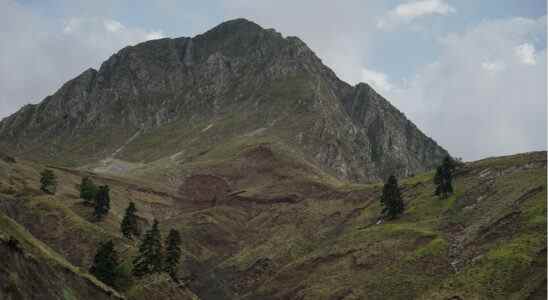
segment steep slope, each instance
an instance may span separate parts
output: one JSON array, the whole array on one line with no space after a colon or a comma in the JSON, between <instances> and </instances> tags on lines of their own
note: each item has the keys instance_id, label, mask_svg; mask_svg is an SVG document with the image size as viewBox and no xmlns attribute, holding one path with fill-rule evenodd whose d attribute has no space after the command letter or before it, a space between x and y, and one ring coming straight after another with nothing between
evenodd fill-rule
<instances>
[{"instance_id":1,"label":"steep slope","mask_svg":"<svg viewBox=\"0 0 548 300\"><path fill-rule=\"evenodd\" d=\"M120 295L88 274L84 273L69 263L57 253L25 231L21 226L5 215L0 212L0 257L0 299L81 299L85 298L102 299L123 299Z\"/></svg>"},{"instance_id":2,"label":"steep slope","mask_svg":"<svg viewBox=\"0 0 548 300\"><path fill-rule=\"evenodd\" d=\"M429 169L448 153L419 130L387 101L363 83L353 87L338 79L302 41L295 37L285 37L271 29L264 29L248 20L238 19L226 22L201 35L190 38L160 39L124 48L104 62L98 71L90 69L68 82L59 90L36 105L29 105L0 122L0 150L20 157L70 166L88 165L112 172L125 172L140 167L144 169L152 165L155 170L167 159L178 165L193 163L205 153L244 143L248 145L263 143L274 145L272 149L287 148L304 162L311 163L337 178L355 181L374 181L392 174L407 175Z\"/></svg>"},{"instance_id":3,"label":"steep slope","mask_svg":"<svg viewBox=\"0 0 548 300\"><path fill-rule=\"evenodd\" d=\"M200 299L186 288L177 285L166 276L153 276L138 280L130 276L131 261L136 251L136 242L122 238L119 233L119 225L122 215L130 200L136 201L142 211L139 215L143 227L155 216L161 220L169 199L169 194L157 192L162 196L154 196L154 190L139 182L129 182L119 179L105 177L95 181L99 184L108 184L111 188L111 195L113 199L109 216L102 223L93 222L92 216L93 208L85 205L78 197L78 184L83 176L94 175L75 171L54 170L60 185L55 196L47 195L39 190L39 172L45 167L32 163L18 160L14 162L7 156L0 156L0 177L0 251L2 257L13 258L4 260L0 264L0 299L101 299L120 298L122 293L127 299L184 299L195 300ZM116 287L120 293L115 292L87 273L99 243L107 240L113 240L123 263L117 272L119 276ZM10 237L15 237L23 249L22 253L3 246Z\"/></svg>"},{"instance_id":4,"label":"steep slope","mask_svg":"<svg viewBox=\"0 0 548 300\"><path fill-rule=\"evenodd\" d=\"M489 159L468 163L457 170L454 195L445 201L433 196L432 172L419 174L401 181L406 210L399 219L379 224L381 184L359 185L338 181L313 168L274 154L270 161L280 160L272 165L261 164L256 175L265 170L274 178L268 182L248 181L246 190L232 190L229 195L215 202L204 196L223 192L226 187L213 175L196 175L184 185L181 194L157 185L126 178L100 175L64 168L53 168L60 181L59 193L54 196L46 196L39 191L38 173L44 166L23 161L11 162L0 161L0 211L75 265L87 270L97 242L112 238L125 257L124 267L128 273L136 244L120 237L118 226L124 209L130 199L136 202L143 226L155 218L159 219L163 233L172 228L180 229L183 238L184 258L180 272L190 291L174 289L166 278L137 281L131 278L121 291L130 299L163 298L191 298L193 292L203 299L403 299L546 299L546 151ZM83 177L91 175L96 182L110 185L112 192L111 212L104 222L89 222L91 208L83 206L75 186ZM240 154L240 159L249 159L265 152L252 148ZM282 174L295 175L285 182ZM225 166L214 164L221 172Z\"/></svg>"}]
</instances>

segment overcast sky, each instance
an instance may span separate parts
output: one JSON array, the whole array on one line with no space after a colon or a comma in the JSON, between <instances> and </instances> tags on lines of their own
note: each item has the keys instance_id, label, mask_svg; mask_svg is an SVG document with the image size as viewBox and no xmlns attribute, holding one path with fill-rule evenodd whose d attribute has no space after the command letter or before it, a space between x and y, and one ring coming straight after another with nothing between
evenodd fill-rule
<instances>
[{"instance_id":1,"label":"overcast sky","mask_svg":"<svg viewBox=\"0 0 548 300\"><path fill-rule=\"evenodd\" d=\"M340 0L278 0L274 1L244 0L181 1L173 0L101 0L87 1L65 0L0 0L0 118L6 117L25 104L38 102L56 90L65 82L90 67L96 68L113 53L127 45L163 37L192 36L201 33L227 19L245 17L267 28L274 28L285 35L296 35L308 44L316 54L344 80L350 83L367 82L402 111L425 132L453 154L467 160L526 151L546 149L547 134L546 129L546 0Z\"/></svg>"}]
</instances>

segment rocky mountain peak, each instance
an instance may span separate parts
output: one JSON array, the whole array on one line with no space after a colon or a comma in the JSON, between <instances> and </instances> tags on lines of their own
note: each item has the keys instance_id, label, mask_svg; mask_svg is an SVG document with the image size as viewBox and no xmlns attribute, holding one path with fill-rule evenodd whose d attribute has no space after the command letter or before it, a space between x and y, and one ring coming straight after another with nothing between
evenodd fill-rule
<instances>
[{"instance_id":1,"label":"rocky mountain peak","mask_svg":"<svg viewBox=\"0 0 548 300\"><path fill-rule=\"evenodd\" d=\"M342 81L298 37L284 37L273 29L266 29L246 19L235 19L223 23L204 33L194 37L168 38L149 41L122 49L105 61L98 71L90 69L63 85L54 95L46 97L40 104L22 110L0 122L0 150L63 164L84 165L114 157L126 161L145 164L183 152L179 164L191 163L196 158L196 153L204 153L235 140L260 141L283 145L297 155L336 177L358 181L380 180L390 173L403 175L430 168L448 153L423 134L401 113L366 83L353 87ZM168 135L170 146L158 147L163 141L156 138Z\"/></svg>"}]
</instances>

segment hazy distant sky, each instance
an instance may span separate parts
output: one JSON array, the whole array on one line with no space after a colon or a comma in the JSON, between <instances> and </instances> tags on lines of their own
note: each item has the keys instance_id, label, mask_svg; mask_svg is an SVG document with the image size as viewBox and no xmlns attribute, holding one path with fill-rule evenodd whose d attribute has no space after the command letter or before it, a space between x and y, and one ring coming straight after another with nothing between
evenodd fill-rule
<instances>
[{"instance_id":1,"label":"hazy distant sky","mask_svg":"<svg viewBox=\"0 0 548 300\"><path fill-rule=\"evenodd\" d=\"M173 0L101 0L87 1L65 0L0 0L0 119L8 115L27 103L36 103L55 91L65 82L89 67L98 68L101 62L126 45L163 37L192 36L201 33L225 20L240 17L249 19L266 28L274 28L285 35L296 35L308 44L316 54L344 80L352 84L362 81L370 84L403 112L425 132L453 154L471 160L494 155L545 149L547 137L546 126L546 0L410 0L404 1L328 0L278 0L274 1L244 0L181 1Z\"/></svg>"}]
</instances>

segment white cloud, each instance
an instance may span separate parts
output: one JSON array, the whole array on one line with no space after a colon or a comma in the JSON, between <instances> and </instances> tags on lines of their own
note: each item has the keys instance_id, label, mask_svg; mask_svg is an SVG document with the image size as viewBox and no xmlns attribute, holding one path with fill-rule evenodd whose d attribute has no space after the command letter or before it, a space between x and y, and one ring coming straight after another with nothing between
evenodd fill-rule
<instances>
[{"instance_id":1,"label":"white cloud","mask_svg":"<svg viewBox=\"0 0 548 300\"><path fill-rule=\"evenodd\" d=\"M535 65L536 63L536 55L534 46L529 43L525 43L515 47L514 49L516 57L524 64L529 65Z\"/></svg>"},{"instance_id":2,"label":"white cloud","mask_svg":"<svg viewBox=\"0 0 548 300\"><path fill-rule=\"evenodd\" d=\"M382 91L390 91L393 89L393 85L389 82L388 77L386 74L372 70L364 68L362 68L362 81L367 83L369 84L375 89Z\"/></svg>"},{"instance_id":3,"label":"white cloud","mask_svg":"<svg viewBox=\"0 0 548 300\"><path fill-rule=\"evenodd\" d=\"M378 28L387 30L392 29L401 25L408 24L420 17L436 15L445 16L456 12L456 9L443 0L423 0L421 1L417 1L400 4L388 12L378 20L377 25Z\"/></svg>"},{"instance_id":4,"label":"white cloud","mask_svg":"<svg viewBox=\"0 0 548 300\"><path fill-rule=\"evenodd\" d=\"M121 23L115 20L111 20L105 19L107 20L103 20L104 25L106 29L110 32L118 32L125 28Z\"/></svg>"},{"instance_id":5,"label":"white cloud","mask_svg":"<svg viewBox=\"0 0 548 300\"><path fill-rule=\"evenodd\" d=\"M498 72L504 70L506 66L503 62L499 61L492 61L494 62L488 61L486 61L481 63L481 67L485 70L489 72Z\"/></svg>"},{"instance_id":6,"label":"white cloud","mask_svg":"<svg viewBox=\"0 0 548 300\"><path fill-rule=\"evenodd\" d=\"M109 18L89 17L78 17L68 18L64 21L48 18L33 12L27 6L13 1L0 1L0 34L1 40L10 42L0 43L0 92L0 119L15 111L24 104L40 102L45 96L52 93L65 82L90 67L98 68L102 62L114 53L125 46L152 39L163 37L162 31L156 30L149 30L124 25L120 22Z\"/></svg>"},{"instance_id":7,"label":"white cloud","mask_svg":"<svg viewBox=\"0 0 548 300\"><path fill-rule=\"evenodd\" d=\"M160 38L164 37L162 31L151 31L138 28L127 27L117 20L102 18L85 18L78 17L65 20L65 25L63 29L64 34L85 43L89 48L101 48L113 52L122 47L129 45L133 45L147 40Z\"/></svg>"},{"instance_id":8,"label":"white cloud","mask_svg":"<svg viewBox=\"0 0 548 300\"><path fill-rule=\"evenodd\" d=\"M546 16L538 19L527 19L519 18L485 21L461 34L455 34L440 40L441 54L436 62L422 68L407 87L394 86L390 91L384 93L395 105L407 114L417 125L454 155L463 157L469 161L490 156L545 149L547 140L546 129L546 49L538 50L525 45L531 45L532 41L541 40L546 35ZM529 67L523 68L524 62Z\"/></svg>"},{"instance_id":9,"label":"white cloud","mask_svg":"<svg viewBox=\"0 0 548 300\"><path fill-rule=\"evenodd\" d=\"M164 38L165 36L162 31L152 31L148 33L145 35L146 40L151 40Z\"/></svg>"}]
</instances>

